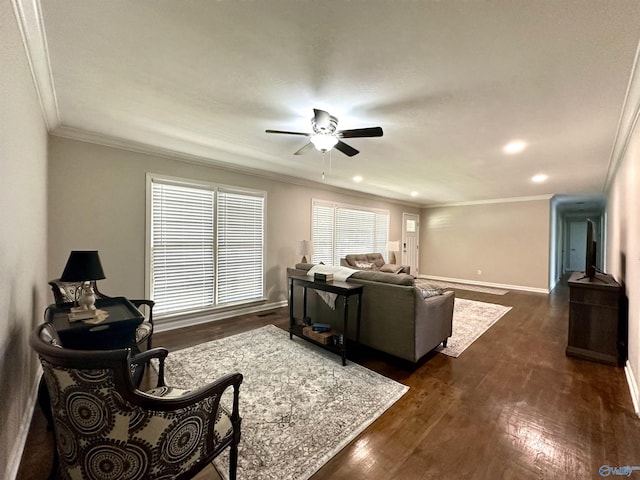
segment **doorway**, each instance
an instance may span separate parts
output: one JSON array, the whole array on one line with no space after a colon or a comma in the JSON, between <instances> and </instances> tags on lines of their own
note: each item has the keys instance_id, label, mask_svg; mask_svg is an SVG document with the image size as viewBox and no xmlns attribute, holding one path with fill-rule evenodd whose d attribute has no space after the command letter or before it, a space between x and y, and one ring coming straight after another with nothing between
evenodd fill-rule
<instances>
[{"instance_id":1,"label":"doorway","mask_svg":"<svg viewBox=\"0 0 640 480\"><path fill-rule=\"evenodd\" d=\"M567 271L582 271L585 267L586 245L586 239L587 221L570 221L568 231L568 254Z\"/></svg>"},{"instance_id":2,"label":"doorway","mask_svg":"<svg viewBox=\"0 0 640 480\"><path fill-rule=\"evenodd\" d=\"M403 227L401 248L402 252L402 265L410 266L410 270L412 275L417 277L419 273L419 259L418 255L419 245L419 214L403 213Z\"/></svg>"}]
</instances>

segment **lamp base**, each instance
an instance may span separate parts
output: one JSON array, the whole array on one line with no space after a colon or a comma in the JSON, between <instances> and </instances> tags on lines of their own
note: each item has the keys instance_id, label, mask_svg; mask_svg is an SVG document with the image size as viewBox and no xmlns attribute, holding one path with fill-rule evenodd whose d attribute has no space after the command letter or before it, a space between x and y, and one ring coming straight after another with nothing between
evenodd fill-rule
<instances>
[{"instance_id":1,"label":"lamp base","mask_svg":"<svg viewBox=\"0 0 640 480\"><path fill-rule=\"evenodd\" d=\"M389 254L390 260L389 264L396 264L396 259L395 252L390 252L390 256Z\"/></svg>"},{"instance_id":2,"label":"lamp base","mask_svg":"<svg viewBox=\"0 0 640 480\"><path fill-rule=\"evenodd\" d=\"M301 260L301 263L308 263L307 260L306 256L303 256Z\"/></svg>"},{"instance_id":3,"label":"lamp base","mask_svg":"<svg viewBox=\"0 0 640 480\"><path fill-rule=\"evenodd\" d=\"M80 295L77 300L78 306L86 310L96 310L95 303L95 294L93 288L89 282L84 282L80 288Z\"/></svg>"}]
</instances>

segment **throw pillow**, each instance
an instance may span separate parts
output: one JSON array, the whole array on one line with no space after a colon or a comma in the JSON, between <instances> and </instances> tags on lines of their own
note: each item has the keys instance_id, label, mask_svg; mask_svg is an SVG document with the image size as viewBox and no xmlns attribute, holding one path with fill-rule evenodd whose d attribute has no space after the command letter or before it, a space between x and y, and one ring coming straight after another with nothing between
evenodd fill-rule
<instances>
[{"instance_id":1,"label":"throw pillow","mask_svg":"<svg viewBox=\"0 0 640 480\"><path fill-rule=\"evenodd\" d=\"M421 289L421 293L423 298L427 298L435 296L442 295L444 291L445 290L443 290L439 288L427 288L425 289Z\"/></svg>"},{"instance_id":2,"label":"throw pillow","mask_svg":"<svg viewBox=\"0 0 640 480\"><path fill-rule=\"evenodd\" d=\"M374 264L373 263L357 262L356 261L356 266L361 269L369 270L373 269Z\"/></svg>"},{"instance_id":3,"label":"throw pillow","mask_svg":"<svg viewBox=\"0 0 640 480\"><path fill-rule=\"evenodd\" d=\"M401 266L393 264L384 264L380 269L381 272L390 273L396 274L399 273L403 270L403 266Z\"/></svg>"}]
</instances>

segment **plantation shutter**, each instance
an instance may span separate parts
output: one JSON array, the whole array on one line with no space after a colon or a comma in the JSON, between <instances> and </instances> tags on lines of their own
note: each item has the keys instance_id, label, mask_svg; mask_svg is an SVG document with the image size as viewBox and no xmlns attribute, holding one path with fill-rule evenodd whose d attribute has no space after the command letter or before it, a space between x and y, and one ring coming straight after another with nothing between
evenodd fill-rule
<instances>
[{"instance_id":1,"label":"plantation shutter","mask_svg":"<svg viewBox=\"0 0 640 480\"><path fill-rule=\"evenodd\" d=\"M159 314L204 307L213 305L214 297L214 247L213 243L214 219L214 192L208 190L153 182L152 187L152 214L151 257L152 297L155 301L154 312Z\"/></svg>"},{"instance_id":2,"label":"plantation shutter","mask_svg":"<svg viewBox=\"0 0 640 480\"><path fill-rule=\"evenodd\" d=\"M314 263L324 262L329 265L340 265L340 258L344 258L347 254L368 253L385 253L387 245L389 216L388 212L378 210L350 207L318 201L313 201L312 216L312 231L314 254L313 259Z\"/></svg>"},{"instance_id":3,"label":"plantation shutter","mask_svg":"<svg viewBox=\"0 0 640 480\"><path fill-rule=\"evenodd\" d=\"M218 194L218 226L217 233L218 265L217 280L218 278L217 304L223 304L245 300L262 298L263 294L264 199L263 195L254 195L221 190Z\"/></svg>"}]
</instances>

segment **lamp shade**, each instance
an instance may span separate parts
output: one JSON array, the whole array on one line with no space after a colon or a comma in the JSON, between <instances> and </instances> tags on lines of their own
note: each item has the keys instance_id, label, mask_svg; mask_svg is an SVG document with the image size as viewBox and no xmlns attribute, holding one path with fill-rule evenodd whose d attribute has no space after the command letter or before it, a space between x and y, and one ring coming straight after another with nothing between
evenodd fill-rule
<instances>
[{"instance_id":1,"label":"lamp shade","mask_svg":"<svg viewBox=\"0 0 640 480\"><path fill-rule=\"evenodd\" d=\"M106 279L103 271L99 256L97 251L71 251L60 280L64 282L76 282Z\"/></svg>"},{"instance_id":2,"label":"lamp shade","mask_svg":"<svg viewBox=\"0 0 640 480\"><path fill-rule=\"evenodd\" d=\"M311 255L313 251L313 245L311 241L307 240L301 240L303 241L298 241L296 245L296 254L304 256Z\"/></svg>"}]
</instances>

